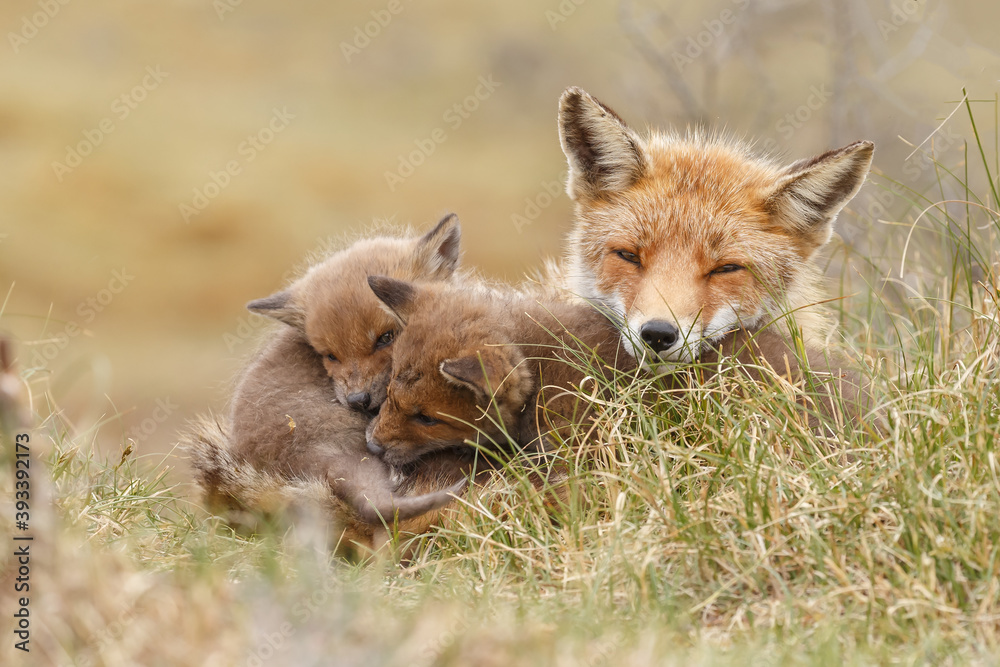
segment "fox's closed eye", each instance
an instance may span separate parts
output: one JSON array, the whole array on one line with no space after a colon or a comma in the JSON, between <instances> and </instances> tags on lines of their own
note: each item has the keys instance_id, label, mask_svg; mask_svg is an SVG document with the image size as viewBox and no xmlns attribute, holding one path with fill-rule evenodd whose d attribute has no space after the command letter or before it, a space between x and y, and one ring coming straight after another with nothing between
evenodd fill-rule
<instances>
[{"instance_id":1,"label":"fox's closed eye","mask_svg":"<svg viewBox=\"0 0 1000 667\"><path fill-rule=\"evenodd\" d=\"M619 250L615 252L620 258L630 263L637 265L641 265L639 256L635 253L629 251L623 250Z\"/></svg>"},{"instance_id":2,"label":"fox's closed eye","mask_svg":"<svg viewBox=\"0 0 1000 667\"><path fill-rule=\"evenodd\" d=\"M421 412L418 412L412 416L412 419L423 425L427 426L431 426L439 423L440 421Z\"/></svg>"},{"instance_id":3,"label":"fox's closed eye","mask_svg":"<svg viewBox=\"0 0 1000 667\"><path fill-rule=\"evenodd\" d=\"M379 336L375 342L374 349L377 350L387 347L392 343L396 335L396 330L388 330Z\"/></svg>"},{"instance_id":4,"label":"fox's closed eye","mask_svg":"<svg viewBox=\"0 0 1000 667\"><path fill-rule=\"evenodd\" d=\"M725 264L714 269L710 272L712 275L730 273L742 270L746 267L736 264Z\"/></svg>"},{"instance_id":5,"label":"fox's closed eye","mask_svg":"<svg viewBox=\"0 0 1000 667\"><path fill-rule=\"evenodd\" d=\"M332 354L325 354L325 359L329 361L334 363L338 362L338 360L336 356Z\"/></svg>"}]
</instances>

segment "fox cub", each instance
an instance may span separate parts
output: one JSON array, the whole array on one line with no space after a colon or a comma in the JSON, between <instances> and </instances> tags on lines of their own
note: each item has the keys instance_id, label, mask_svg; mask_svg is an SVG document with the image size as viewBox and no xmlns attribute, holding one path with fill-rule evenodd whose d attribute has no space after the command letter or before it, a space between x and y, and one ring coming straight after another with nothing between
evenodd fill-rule
<instances>
[{"instance_id":1,"label":"fox cub","mask_svg":"<svg viewBox=\"0 0 1000 667\"><path fill-rule=\"evenodd\" d=\"M585 417L590 405L570 391L584 380L583 361L596 368L632 369L634 362L621 350L619 331L609 319L588 304L528 294L465 290L441 284L418 285L386 277L368 279L374 292L396 320L400 332L395 343L387 401L368 427L368 449L394 467L412 464L433 452L458 447L470 441L489 449L511 449L545 452L551 439L569 436L567 427Z\"/></svg>"},{"instance_id":2,"label":"fox cub","mask_svg":"<svg viewBox=\"0 0 1000 667\"><path fill-rule=\"evenodd\" d=\"M449 215L419 239L379 237L363 240L317 264L287 290L250 303L248 308L286 323L247 366L232 397L228 427L219 421L203 420L188 437L199 481L210 503L239 510L270 511L286 505L320 507L345 530L342 542L376 546L387 537L381 521L403 520L402 532L423 532L429 519L420 516L447 503L464 484L469 462L457 453L446 453L401 476L367 453L365 434L372 410L377 410L385 399L397 322L385 312L365 281L370 273L387 274L410 280L443 281L454 277L459 258L460 227L457 218Z\"/></svg>"},{"instance_id":3,"label":"fox cub","mask_svg":"<svg viewBox=\"0 0 1000 667\"><path fill-rule=\"evenodd\" d=\"M622 322L624 348L646 368L666 369L730 349L737 340L748 341L773 322L775 331L762 348L774 368L785 368L784 359L793 357L786 317L791 312L813 359L825 346L826 322L818 308L820 275L814 256L831 238L836 216L861 188L872 162L873 144L866 140L782 167L751 153L748 147L720 137L690 132L685 136L656 132L642 138L611 109L581 89L568 88L559 103L559 137L570 168L566 191L575 204L575 221L568 239L563 280L576 295L609 308Z\"/></svg>"}]
</instances>

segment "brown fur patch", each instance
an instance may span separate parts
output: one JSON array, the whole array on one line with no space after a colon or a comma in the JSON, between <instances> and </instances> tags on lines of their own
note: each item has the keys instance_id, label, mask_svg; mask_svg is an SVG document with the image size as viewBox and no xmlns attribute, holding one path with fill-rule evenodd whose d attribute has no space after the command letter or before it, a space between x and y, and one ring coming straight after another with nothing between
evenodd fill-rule
<instances>
[{"instance_id":1,"label":"brown fur patch","mask_svg":"<svg viewBox=\"0 0 1000 667\"><path fill-rule=\"evenodd\" d=\"M202 421L186 437L198 478L210 505L245 516L248 509L268 514L283 508L308 507L321 513L339 529L343 544L355 543L372 548L388 537L380 524L406 518L397 526L403 532L421 531L438 515L432 511L451 501L447 492L468 475L472 464L465 455L442 452L425 468L418 467L401 476L367 452L365 434L369 416L344 405L345 396L356 386L383 398L391 364L390 345L377 349L378 333L397 324L371 292L366 280L372 273L387 272L417 281L449 278L457 263L458 221L449 216L423 237L412 239L375 238L362 241L316 265L289 289L261 305L286 310L292 305L302 316L303 328L291 326L277 330L247 366L232 397L227 427ZM399 489L423 489L427 496L397 495ZM336 363L322 358L320 354L338 354Z\"/></svg>"},{"instance_id":2,"label":"brown fur patch","mask_svg":"<svg viewBox=\"0 0 1000 667\"><path fill-rule=\"evenodd\" d=\"M567 425L583 418L590 406L566 391L582 382L583 373L567 361L570 355L563 346L622 369L635 365L620 349L618 330L593 307L549 297L462 290L442 285L427 285L416 288L408 322L396 342L388 400L369 428L369 441L385 449L384 460L394 465L407 465L434 451L459 446L468 440L492 451L545 450L548 438L565 437Z\"/></svg>"}]
</instances>

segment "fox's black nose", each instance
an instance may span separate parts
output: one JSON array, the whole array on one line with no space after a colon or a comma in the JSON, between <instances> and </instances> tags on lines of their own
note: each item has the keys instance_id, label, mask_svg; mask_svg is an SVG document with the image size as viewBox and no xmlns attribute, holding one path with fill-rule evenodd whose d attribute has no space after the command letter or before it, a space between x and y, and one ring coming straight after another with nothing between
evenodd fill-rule
<instances>
[{"instance_id":1,"label":"fox's black nose","mask_svg":"<svg viewBox=\"0 0 1000 667\"><path fill-rule=\"evenodd\" d=\"M366 411L370 408L371 400L371 395L367 392L355 392L347 395L346 400L350 408L361 411Z\"/></svg>"},{"instance_id":2,"label":"fox's black nose","mask_svg":"<svg viewBox=\"0 0 1000 667\"><path fill-rule=\"evenodd\" d=\"M644 343L655 353L661 353L671 348L677 341L679 337L679 331L677 327L671 323L663 320L651 320L643 325L640 329L640 336Z\"/></svg>"},{"instance_id":3,"label":"fox's black nose","mask_svg":"<svg viewBox=\"0 0 1000 667\"><path fill-rule=\"evenodd\" d=\"M368 440L366 444L367 450L372 454L376 456L380 456L385 453L385 448L380 444L372 440Z\"/></svg>"}]
</instances>

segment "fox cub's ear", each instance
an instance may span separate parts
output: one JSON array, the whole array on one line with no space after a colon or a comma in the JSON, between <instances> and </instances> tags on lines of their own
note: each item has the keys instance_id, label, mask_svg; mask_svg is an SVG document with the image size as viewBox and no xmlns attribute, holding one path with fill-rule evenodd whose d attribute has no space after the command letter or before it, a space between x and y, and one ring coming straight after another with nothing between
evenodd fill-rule
<instances>
[{"instance_id":1,"label":"fox cub's ear","mask_svg":"<svg viewBox=\"0 0 1000 667\"><path fill-rule=\"evenodd\" d=\"M825 244L831 238L834 218L860 189L870 168L875 144L869 141L858 141L842 148L828 152L813 158L796 162L786 168L766 201L767 208L785 226L809 239L817 248Z\"/></svg>"},{"instance_id":2,"label":"fox cub's ear","mask_svg":"<svg viewBox=\"0 0 1000 667\"><path fill-rule=\"evenodd\" d=\"M451 383L471 389L482 398L487 399L495 397L509 404L520 404L526 400L530 386L530 376L522 363L523 357L514 347L489 347L474 355L444 360L439 367L441 374Z\"/></svg>"},{"instance_id":3,"label":"fox cub's ear","mask_svg":"<svg viewBox=\"0 0 1000 667\"><path fill-rule=\"evenodd\" d=\"M411 283L383 276L368 276L368 283L372 290L382 303L383 307L389 314L397 319L401 325L405 325L413 311L415 299L417 293L416 289Z\"/></svg>"},{"instance_id":4,"label":"fox cub's ear","mask_svg":"<svg viewBox=\"0 0 1000 667\"><path fill-rule=\"evenodd\" d=\"M301 330L305 328L305 316L303 311L295 305L291 292L286 290L264 298L249 302L246 307L252 312L273 318Z\"/></svg>"},{"instance_id":5,"label":"fox cub's ear","mask_svg":"<svg viewBox=\"0 0 1000 667\"><path fill-rule=\"evenodd\" d=\"M457 267L459 262L461 231L459 220L455 214L448 214L438 222L434 228L418 239L416 249L417 275L431 279L443 280L449 278Z\"/></svg>"},{"instance_id":6,"label":"fox cub's ear","mask_svg":"<svg viewBox=\"0 0 1000 667\"><path fill-rule=\"evenodd\" d=\"M567 193L572 200L595 197L601 193L621 191L635 183L646 171L647 163L641 140L614 111L581 89L572 86L564 92L560 100L558 121L561 146L568 160L569 170Z\"/></svg>"}]
</instances>

